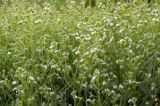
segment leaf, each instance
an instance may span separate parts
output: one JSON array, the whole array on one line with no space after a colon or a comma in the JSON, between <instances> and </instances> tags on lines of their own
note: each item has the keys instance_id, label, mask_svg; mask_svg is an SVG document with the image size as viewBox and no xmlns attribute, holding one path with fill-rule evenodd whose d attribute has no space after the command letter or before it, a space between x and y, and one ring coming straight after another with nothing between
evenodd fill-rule
<instances>
[{"instance_id":1,"label":"leaf","mask_svg":"<svg viewBox=\"0 0 160 106\"><path fill-rule=\"evenodd\" d=\"M21 101L17 101L19 102L15 105L18 106L23 106L23 102Z\"/></svg>"}]
</instances>

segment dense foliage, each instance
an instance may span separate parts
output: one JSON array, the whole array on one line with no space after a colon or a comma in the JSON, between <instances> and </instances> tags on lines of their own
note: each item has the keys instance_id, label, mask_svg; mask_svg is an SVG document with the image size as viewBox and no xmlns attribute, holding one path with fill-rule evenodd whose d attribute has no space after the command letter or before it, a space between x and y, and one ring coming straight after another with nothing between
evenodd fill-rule
<instances>
[{"instance_id":1,"label":"dense foliage","mask_svg":"<svg viewBox=\"0 0 160 106\"><path fill-rule=\"evenodd\" d=\"M69 0L64 3L66 4L58 8L48 3L44 3L41 5L34 3L31 4L27 2L15 2L10 6L3 5L0 9L0 104L3 106L17 105L15 106L64 106L70 104L77 106L134 106L154 106L159 104L160 100L160 15L160 7L158 3L155 7L150 6L146 3L126 3L102 2L100 0L95 8L84 8L84 2L77 4L73 1Z\"/></svg>"}]
</instances>

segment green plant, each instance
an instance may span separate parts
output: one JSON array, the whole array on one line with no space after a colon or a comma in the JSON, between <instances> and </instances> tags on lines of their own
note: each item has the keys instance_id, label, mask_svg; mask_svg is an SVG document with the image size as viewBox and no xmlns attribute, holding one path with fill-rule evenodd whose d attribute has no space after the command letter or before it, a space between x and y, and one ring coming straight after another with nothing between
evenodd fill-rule
<instances>
[{"instance_id":1,"label":"green plant","mask_svg":"<svg viewBox=\"0 0 160 106\"><path fill-rule=\"evenodd\" d=\"M110 1L106 2L100 0L96 2L96 8L84 8L85 1L83 1L78 4L74 1L66 1L63 6L60 2L59 9L55 8L56 3L61 1L47 1L41 6L34 1L31 5L31 1L18 2L13 2L12 6L4 6L0 7L0 92L0 101L1 105L32 106L38 106L42 105L47 106L62 106L71 104L75 106L81 106L85 105L90 106L106 106L110 105L127 106L137 105L140 106L150 106L159 105L160 83L159 77L160 75L160 48L159 44L160 40L159 35L160 22L159 4L155 7L148 7L148 4L142 3L132 3L132 4L121 2L116 4Z\"/></svg>"}]
</instances>

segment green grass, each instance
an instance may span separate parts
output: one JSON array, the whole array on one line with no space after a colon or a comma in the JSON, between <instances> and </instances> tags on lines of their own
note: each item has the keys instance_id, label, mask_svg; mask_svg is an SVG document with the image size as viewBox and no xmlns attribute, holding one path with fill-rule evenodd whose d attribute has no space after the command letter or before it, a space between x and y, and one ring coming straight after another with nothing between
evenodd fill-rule
<instances>
[{"instance_id":1,"label":"green grass","mask_svg":"<svg viewBox=\"0 0 160 106\"><path fill-rule=\"evenodd\" d=\"M0 104L3 106L64 106L68 104L73 104L76 106L111 106L109 105L118 106L157 106L160 101L160 28L160 5L152 6L148 7L148 4L142 3L130 3L118 2L120 3L107 2L104 4L97 2L97 7L93 8L84 8L84 3L76 4L76 2L71 2L67 1L64 5L60 4L58 8L48 3L44 3L41 5L34 3L30 4L29 2L18 2L14 3L10 6L3 5L0 9L0 92Z\"/></svg>"}]
</instances>

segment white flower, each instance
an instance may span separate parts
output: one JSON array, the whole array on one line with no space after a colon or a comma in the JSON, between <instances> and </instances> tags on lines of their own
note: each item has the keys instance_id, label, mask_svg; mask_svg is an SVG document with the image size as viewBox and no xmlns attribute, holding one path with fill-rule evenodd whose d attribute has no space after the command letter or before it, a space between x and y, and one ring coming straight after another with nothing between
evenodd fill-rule
<instances>
[{"instance_id":1,"label":"white flower","mask_svg":"<svg viewBox=\"0 0 160 106\"><path fill-rule=\"evenodd\" d=\"M150 103L148 101L144 104L149 105Z\"/></svg>"},{"instance_id":2,"label":"white flower","mask_svg":"<svg viewBox=\"0 0 160 106\"><path fill-rule=\"evenodd\" d=\"M86 35L84 38L85 41L89 41L91 39L90 35Z\"/></svg>"},{"instance_id":3,"label":"white flower","mask_svg":"<svg viewBox=\"0 0 160 106\"><path fill-rule=\"evenodd\" d=\"M12 84L13 85L17 84L17 82L15 81L13 81Z\"/></svg>"},{"instance_id":4,"label":"white flower","mask_svg":"<svg viewBox=\"0 0 160 106\"><path fill-rule=\"evenodd\" d=\"M124 32L124 28L120 30L119 33L120 33Z\"/></svg>"},{"instance_id":5,"label":"white flower","mask_svg":"<svg viewBox=\"0 0 160 106\"><path fill-rule=\"evenodd\" d=\"M96 78L96 76L93 76L91 82L94 82Z\"/></svg>"},{"instance_id":6,"label":"white flower","mask_svg":"<svg viewBox=\"0 0 160 106\"><path fill-rule=\"evenodd\" d=\"M0 84L4 83L4 80L2 80L1 79Z\"/></svg>"},{"instance_id":7,"label":"white flower","mask_svg":"<svg viewBox=\"0 0 160 106\"><path fill-rule=\"evenodd\" d=\"M16 91L18 89L15 87L11 90Z\"/></svg>"},{"instance_id":8,"label":"white flower","mask_svg":"<svg viewBox=\"0 0 160 106\"><path fill-rule=\"evenodd\" d=\"M57 21L60 22L60 18L58 18Z\"/></svg>"},{"instance_id":9,"label":"white flower","mask_svg":"<svg viewBox=\"0 0 160 106\"><path fill-rule=\"evenodd\" d=\"M48 7L43 8L46 10L50 10L50 8Z\"/></svg>"},{"instance_id":10,"label":"white flower","mask_svg":"<svg viewBox=\"0 0 160 106\"><path fill-rule=\"evenodd\" d=\"M29 76L29 78L27 79L34 81L34 77L33 76Z\"/></svg>"},{"instance_id":11,"label":"white flower","mask_svg":"<svg viewBox=\"0 0 160 106\"><path fill-rule=\"evenodd\" d=\"M38 19L40 20L37 20L36 19L35 24L42 23L42 20Z\"/></svg>"},{"instance_id":12,"label":"white flower","mask_svg":"<svg viewBox=\"0 0 160 106\"><path fill-rule=\"evenodd\" d=\"M124 39L120 39L121 40L117 43L123 44L122 43L126 41Z\"/></svg>"},{"instance_id":13,"label":"white flower","mask_svg":"<svg viewBox=\"0 0 160 106\"><path fill-rule=\"evenodd\" d=\"M114 87L113 85L113 89L117 89L117 88L116 84Z\"/></svg>"},{"instance_id":14,"label":"white flower","mask_svg":"<svg viewBox=\"0 0 160 106\"><path fill-rule=\"evenodd\" d=\"M112 42L114 38L113 36L112 36L109 41L109 42L106 43L108 44L112 43Z\"/></svg>"},{"instance_id":15,"label":"white flower","mask_svg":"<svg viewBox=\"0 0 160 106\"><path fill-rule=\"evenodd\" d=\"M24 95L25 94L24 90L20 90L21 94Z\"/></svg>"},{"instance_id":16,"label":"white flower","mask_svg":"<svg viewBox=\"0 0 160 106\"><path fill-rule=\"evenodd\" d=\"M6 53L9 55L12 53L10 52Z\"/></svg>"},{"instance_id":17,"label":"white flower","mask_svg":"<svg viewBox=\"0 0 160 106\"><path fill-rule=\"evenodd\" d=\"M132 50L128 50L128 51L131 55L133 52Z\"/></svg>"},{"instance_id":18,"label":"white flower","mask_svg":"<svg viewBox=\"0 0 160 106\"><path fill-rule=\"evenodd\" d=\"M112 75L114 76L112 77L116 79L118 77L116 75Z\"/></svg>"},{"instance_id":19,"label":"white flower","mask_svg":"<svg viewBox=\"0 0 160 106\"><path fill-rule=\"evenodd\" d=\"M120 84L118 87L121 89L125 88L123 86L123 85Z\"/></svg>"},{"instance_id":20,"label":"white flower","mask_svg":"<svg viewBox=\"0 0 160 106\"><path fill-rule=\"evenodd\" d=\"M155 18L153 18L152 21L155 22L159 22L160 20Z\"/></svg>"},{"instance_id":21,"label":"white flower","mask_svg":"<svg viewBox=\"0 0 160 106\"><path fill-rule=\"evenodd\" d=\"M132 103L135 104L137 100L137 99L138 98L134 97L130 99L129 98L128 103Z\"/></svg>"},{"instance_id":22,"label":"white flower","mask_svg":"<svg viewBox=\"0 0 160 106\"><path fill-rule=\"evenodd\" d=\"M103 86L106 85L106 81L103 81L102 84Z\"/></svg>"},{"instance_id":23,"label":"white flower","mask_svg":"<svg viewBox=\"0 0 160 106\"><path fill-rule=\"evenodd\" d=\"M80 51L78 49L75 53L76 55L80 54Z\"/></svg>"},{"instance_id":24,"label":"white flower","mask_svg":"<svg viewBox=\"0 0 160 106\"><path fill-rule=\"evenodd\" d=\"M113 90L111 90L111 93L114 94L116 92Z\"/></svg>"},{"instance_id":25,"label":"white flower","mask_svg":"<svg viewBox=\"0 0 160 106\"><path fill-rule=\"evenodd\" d=\"M115 24L111 23L110 22L110 26L113 26Z\"/></svg>"},{"instance_id":26,"label":"white flower","mask_svg":"<svg viewBox=\"0 0 160 106\"><path fill-rule=\"evenodd\" d=\"M91 53L95 53L97 49L98 48L93 48L92 50L91 48Z\"/></svg>"}]
</instances>

